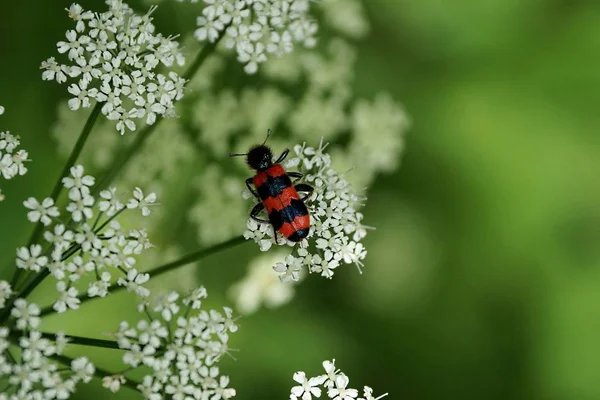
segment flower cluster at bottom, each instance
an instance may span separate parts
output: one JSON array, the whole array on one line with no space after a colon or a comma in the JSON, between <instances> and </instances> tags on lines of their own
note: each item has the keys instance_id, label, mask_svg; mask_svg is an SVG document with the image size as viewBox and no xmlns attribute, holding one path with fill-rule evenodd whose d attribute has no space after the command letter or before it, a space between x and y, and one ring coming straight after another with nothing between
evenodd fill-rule
<instances>
[{"instance_id":1,"label":"flower cluster at bottom","mask_svg":"<svg viewBox=\"0 0 600 400\"><path fill-rule=\"evenodd\" d=\"M348 387L350 378L335 367L335 360L322 362L326 373L315 377L307 378L306 373L302 371L294 373L293 378L299 385L295 386L291 389L290 400L310 400L314 397L319 398L324 390L329 398L336 400L378 400L386 396L387 393L378 397L374 397L372 388L364 385L362 397L359 397L359 390Z\"/></svg>"},{"instance_id":2,"label":"flower cluster at bottom","mask_svg":"<svg viewBox=\"0 0 600 400\"><path fill-rule=\"evenodd\" d=\"M175 399L228 399L234 397L236 393L235 389L229 387L229 377L221 375L217 363L221 357L229 352L228 341L230 333L236 332L238 328L232 317L232 309L224 308L222 313L215 310L201 310L201 301L207 297L207 291L202 287L191 292L188 297L180 298L179 293L173 292L160 298L152 305L146 302L141 303L138 310L146 316L133 327L126 322L122 322L118 331L114 334L121 349L127 350L122 359L129 369L133 369L144 366L150 368L151 372L145 375L142 382L137 387L146 399L157 400L167 397ZM114 392L119 389L125 378L119 374L103 378L103 385Z\"/></svg>"},{"instance_id":3,"label":"flower cluster at bottom","mask_svg":"<svg viewBox=\"0 0 600 400\"><path fill-rule=\"evenodd\" d=\"M89 382L95 374L95 366L85 357L70 359L63 356L63 352L68 343L68 339L61 332L51 335L40 332L40 307L21 298L14 300L10 314L13 323L8 326L0 326L0 382L8 382L0 394L0 400L27 399L67 399L75 390L77 384ZM7 299L11 296L12 290L7 281L0 281L0 311L5 308ZM66 368L59 367L65 363Z\"/></svg>"}]
</instances>

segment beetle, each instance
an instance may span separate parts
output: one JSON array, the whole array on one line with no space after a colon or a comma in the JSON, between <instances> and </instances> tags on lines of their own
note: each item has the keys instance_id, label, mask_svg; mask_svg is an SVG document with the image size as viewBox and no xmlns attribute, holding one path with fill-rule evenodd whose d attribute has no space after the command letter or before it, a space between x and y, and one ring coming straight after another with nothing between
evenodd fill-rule
<instances>
[{"instance_id":1,"label":"beetle","mask_svg":"<svg viewBox=\"0 0 600 400\"><path fill-rule=\"evenodd\" d=\"M261 223L269 223L273 226L275 241L277 242L277 231L290 241L298 242L307 237L310 231L310 216L304 200L313 192L314 188L306 183L295 183L304 176L299 172L286 172L281 164L288 155L290 149L286 149L274 162L272 150L265 144L273 132L269 129L265 140L262 144L253 146L247 153L231 153L229 157L238 156L246 156L246 164L257 173L245 181L246 185L249 190L259 202L252 209L250 213L251 218ZM268 220L258 217L264 209L268 215ZM299 192L307 192L304 196L300 197Z\"/></svg>"}]
</instances>

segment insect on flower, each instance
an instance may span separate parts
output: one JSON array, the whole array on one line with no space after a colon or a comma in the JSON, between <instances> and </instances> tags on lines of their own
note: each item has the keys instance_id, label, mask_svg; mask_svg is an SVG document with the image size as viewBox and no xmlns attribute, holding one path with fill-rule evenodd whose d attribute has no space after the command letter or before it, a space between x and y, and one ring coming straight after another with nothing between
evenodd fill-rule
<instances>
[{"instance_id":1,"label":"insect on flower","mask_svg":"<svg viewBox=\"0 0 600 400\"><path fill-rule=\"evenodd\" d=\"M304 175L299 172L286 172L281 163L287 156L290 150L286 149L274 162L271 149L265 144L272 132L269 128L265 141L260 145L253 146L248 152L243 154L231 153L230 156L246 156L246 162L250 168L257 171L256 176L246 179L246 185L250 191L260 202L253 207L250 214L253 219L262 223L269 223L273 226L275 240L277 230L290 241L298 242L307 237L310 230L310 217L304 201L314 190L312 186L303 183L293 184ZM258 216L265 209L270 220L263 219ZM305 197L300 197L298 192L306 192Z\"/></svg>"}]
</instances>

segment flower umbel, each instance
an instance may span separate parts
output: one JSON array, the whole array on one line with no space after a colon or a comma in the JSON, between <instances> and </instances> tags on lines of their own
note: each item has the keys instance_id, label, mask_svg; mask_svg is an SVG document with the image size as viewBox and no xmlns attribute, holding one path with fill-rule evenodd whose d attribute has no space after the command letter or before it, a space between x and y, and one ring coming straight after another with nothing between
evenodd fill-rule
<instances>
[{"instance_id":1,"label":"flower umbel","mask_svg":"<svg viewBox=\"0 0 600 400\"><path fill-rule=\"evenodd\" d=\"M183 65L185 61L175 40L155 32L156 28L152 23L152 14L157 8L153 7L144 15L137 15L123 0L107 0L108 11L99 13L83 10L81 6L75 3L67 10L69 17L75 21L75 28L66 32L66 40L56 43L59 54L66 54L68 62L63 64L52 57L41 63L42 79L64 83L71 80L68 91L73 97L67 102L71 110L91 107L94 102L103 102L102 113L110 120L117 121L116 128L123 135L126 129L136 130L136 120L143 120L148 124L153 124L158 116L175 116L174 102L183 96L183 86L185 81L174 72L159 73L160 66L170 67L174 64Z\"/></svg>"},{"instance_id":2,"label":"flower umbel","mask_svg":"<svg viewBox=\"0 0 600 400\"><path fill-rule=\"evenodd\" d=\"M64 334L58 333L50 337L42 335L40 329L40 306L20 298L15 300L10 315L17 321L14 325L0 326L0 379L9 385L3 387L5 393L14 393L10 398L53 399L66 399L74 392L77 384L81 382L88 383L92 378L95 371L94 365L85 357L69 359L67 368L60 368L60 363L52 360L61 356L67 343ZM0 310L4 308L4 301L11 289L7 281L0 281ZM19 345L21 357L19 361L15 360L13 345ZM3 392L0 398L9 399Z\"/></svg>"},{"instance_id":3,"label":"flower umbel","mask_svg":"<svg viewBox=\"0 0 600 400\"><path fill-rule=\"evenodd\" d=\"M148 279L148 275L139 273L133 268L136 262L136 257L151 246L145 231L133 229L125 230L117 219L120 213L127 210L119 199L114 188L101 192L101 202L92 196L90 189L95 183L94 177L85 174L82 165L77 165L71 168L71 175L62 179L63 185L69 192L69 202L66 208L67 215L74 223L60 220L61 213L50 198L39 201L34 198L28 199L24 204L29 209L28 218L31 222L41 221L47 228L42 237L50 246L44 250L45 246L35 244L17 249L16 267L36 274L43 270L52 275L57 281L55 285L58 295L53 307L57 313L78 309L80 302L78 298L81 288L78 284L84 275L96 277L88 284L87 293L89 297L105 297L108 293L108 289L117 277L117 284L125 287L142 298L149 297L149 291L143 285ZM141 190L137 187L133 192L133 198L122 202L140 202ZM156 197L153 192L145 197L145 204ZM147 215L143 206L142 215Z\"/></svg>"},{"instance_id":4,"label":"flower umbel","mask_svg":"<svg viewBox=\"0 0 600 400\"><path fill-rule=\"evenodd\" d=\"M202 11L202 15L197 18L198 28L195 32L195 37L200 41L215 42L220 36L224 35L224 44L228 49L232 49L237 53L239 61L245 65L244 69L246 73L253 74L257 72L259 64L266 62L269 55L279 56L290 53L294 50L294 46L298 44L308 47L313 47L316 43L315 35L318 29L317 23L309 17L310 4L309 0L263 0L259 1L247 0L204 0L205 6Z\"/></svg>"},{"instance_id":5,"label":"flower umbel","mask_svg":"<svg viewBox=\"0 0 600 400\"><path fill-rule=\"evenodd\" d=\"M229 352L228 342L229 334L237 331L237 325L233 322L231 309L225 307L222 312L202 309L201 302L206 296L206 290L201 287L191 292L189 296L182 298L174 291L161 298L152 306L144 302L137 308L146 316L131 327L126 321L121 323L118 331L114 335L117 339L120 348L126 350L122 362L131 369L143 366L150 369L137 389L148 399L161 398L163 393L169 394L175 399L193 398L198 399L228 399L234 397L236 393L235 389L228 388L229 377L221 375L217 364L221 357ZM115 392L126 379L121 374L105 378L104 386Z\"/></svg>"},{"instance_id":6,"label":"flower umbel","mask_svg":"<svg viewBox=\"0 0 600 400\"><path fill-rule=\"evenodd\" d=\"M327 145L322 141L317 149L303 145L295 145L294 150L296 157L285 163L288 168L299 168L305 174L304 180L314 186L314 192L306 201L311 217L311 226L309 236L298 244L280 239L276 242L282 245L294 246L293 253L282 262L278 263L273 267L283 281L298 281L302 267L306 267L308 271L328 278L332 277L336 268L341 264L354 264L360 268L366 255L366 250L360 241L366 236L367 227L362 224L363 215L357 211L364 199L353 192L349 182L333 168L330 155L324 152ZM259 224L251 218L247 220L244 236L257 242L263 251L268 250L274 242L272 226L265 224Z\"/></svg>"},{"instance_id":7,"label":"flower umbel","mask_svg":"<svg viewBox=\"0 0 600 400\"><path fill-rule=\"evenodd\" d=\"M378 397L373 397L373 391L369 386L364 386L363 391L363 396L359 397L359 390L348 387L349 379L345 374L335 367L335 360L322 362L326 373L315 377L307 378L306 373L301 371L294 374L293 378L299 385L292 387L290 396L290 400L310 400L314 397L317 398L321 397L322 391L326 393L329 398L336 400L378 400L386 396L387 393Z\"/></svg>"}]
</instances>

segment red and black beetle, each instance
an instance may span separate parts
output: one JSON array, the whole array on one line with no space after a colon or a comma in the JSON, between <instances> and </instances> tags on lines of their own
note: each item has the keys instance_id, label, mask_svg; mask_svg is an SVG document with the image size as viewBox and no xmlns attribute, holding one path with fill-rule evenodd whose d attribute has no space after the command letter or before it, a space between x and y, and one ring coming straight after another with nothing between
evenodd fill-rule
<instances>
[{"instance_id":1,"label":"red and black beetle","mask_svg":"<svg viewBox=\"0 0 600 400\"><path fill-rule=\"evenodd\" d=\"M310 229L310 216L304 201L314 190L312 186L303 183L293 184L304 175L299 172L286 172L281 163L287 157L289 150L284 150L277 160L273 162L273 155L271 150L265 143L272 133L270 129L263 144L254 146L247 153L241 154L231 153L230 156L246 156L246 162L250 168L257 171L254 177L246 179L246 185L250 191L260 202L254 206L250 214L253 219L262 223L269 223L273 226L275 241L277 231L293 242L298 242L307 237ZM259 213L266 209L269 221L258 217ZM306 192L305 197L300 197L298 192ZM254 185L255 189L250 185Z\"/></svg>"}]
</instances>

